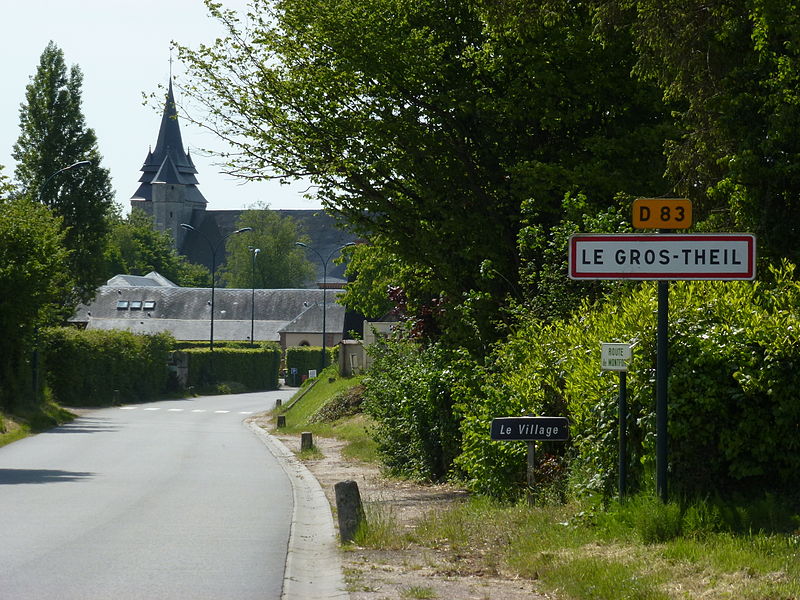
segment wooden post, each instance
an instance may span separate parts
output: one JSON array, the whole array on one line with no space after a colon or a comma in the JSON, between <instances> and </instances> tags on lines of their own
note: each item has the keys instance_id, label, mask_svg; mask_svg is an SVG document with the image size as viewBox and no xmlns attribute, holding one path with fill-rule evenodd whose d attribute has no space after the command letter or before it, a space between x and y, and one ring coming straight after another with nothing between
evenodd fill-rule
<instances>
[{"instance_id":1,"label":"wooden post","mask_svg":"<svg viewBox=\"0 0 800 600\"><path fill-rule=\"evenodd\" d=\"M351 480L336 483L334 487L340 536L342 543L352 542L358 529L365 518L357 483Z\"/></svg>"},{"instance_id":2,"label":"wooden post","mask_svg":"<svg viewBox=\"0 0 800 600\"><path fill-rule=\"evenodd\" d=\"M311 450L313 446L313 437L311 432L301 432L301 451Z\"/></svg>"}]
</instances>

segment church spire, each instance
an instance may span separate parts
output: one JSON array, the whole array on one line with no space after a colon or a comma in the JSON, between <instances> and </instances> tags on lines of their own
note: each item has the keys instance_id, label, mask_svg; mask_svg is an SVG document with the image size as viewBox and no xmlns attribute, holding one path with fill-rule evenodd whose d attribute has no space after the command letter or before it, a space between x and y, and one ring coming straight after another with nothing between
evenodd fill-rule
<instances>
[{"instance_id":1,"label":"church spire","mask_svg":"<svg viewBox=\"0 0 800 600\"><path fill-rule=\"evenodd\" d=\"M184 149L171 78L170 80L163 113L155 148L149 151L141 169L142 175L139 180L141 184L131 200L152 201L152 183L176 184L186 186L186 201L206 206L207 202L197 187L198 182L195 176L197 170L190 156Z\"/></svg>"}]
</instances>

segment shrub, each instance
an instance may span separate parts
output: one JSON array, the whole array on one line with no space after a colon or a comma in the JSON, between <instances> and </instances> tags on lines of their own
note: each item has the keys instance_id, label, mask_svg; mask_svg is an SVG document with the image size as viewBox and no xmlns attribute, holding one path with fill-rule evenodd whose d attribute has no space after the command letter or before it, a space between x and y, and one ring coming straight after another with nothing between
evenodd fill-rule
<instances>
[{"instance_id":1,"label":"shrub","mask_svg":"<svg viewBox=\"0 0 800 600\"><path fill-rule=\"evenodd\" d=\"M401 475L433 480L438 480L450 473L455 458L460 451L459 416L453 400L453 391L461 385L459 380L466 374L459 369L461 355L437 345L422 348L414 342L390 340L370 347L374 362L363 382L365 387L364 398L365 411L377 421L375 436L379 451L390 470Z\"/></svg>"},{"instance_id":2,"label":"shrub","mask_svg":"<svg viewBox=\"0 0 800 600\"><path fill-rule=\"evenodd\" d=\"M55 401L66 406L103 406L118 402L132 402L155 399L165 391L168 379L167 359L174 340L169 334L147 335L136 335L127 331L85 331L72 328L53 328L43 332L43 343L45 359L46 380Z\"/></svg>"},{"instance_id":3,"label":"shrub","mask_svg":"<svg viewBox=\"0 0 800 600\"><path fill-rule=\"evenodd\" d=\"M300 379L304 376L308 376L310 370L316 370L319 375L320 370L320 366L322 347L306 346L295 346L286 349L286 367L288 375L292 373L292 369L296 369L297 381L291 381L290 384L299 385ZM335 364L338 351L338 347L326 347L327 361L327 365Z\"/></svg>"},{"instance_id":4,"label":"shrub","mask_svg":"<svg viewBox=\"0 0 800 600\"><path fill-rule=\"evenodd\" d=\"M188 386L200 389L208 389L213 385L223 382L228 390L270 390L277 389L281 354L280 348L275 344L267 343L253 348L221 347L216 347L213 353L207 348L188 348L183 351L188 358Z\"/></svg>"},{"instance_id":5,"label":"shrub","mask_svg":"<svg viewBox=\"0 0 800 600\"><path fill-rule=\"evenodd\" d=\"M800 283L793 280L793 266L786 264L772 271L770 282L676 282L670 287L670 377L669 382L670 488L691 495L770 489L789 492L797 487L793 476L800 468L800 403L796 402L800 381ZM499 496L508 496L524 482L525 444L517 442L493 442L488 438L491 418L529 414L567 416L570 420L571 440L565 445L542 444L544 453L567 453L571 458L571 471L576 490L599 490L610 496L615 488L617 452L616 414L617 378L599 369L599 343L637 341L628 375L630 481L634 488L643 486L646 473L653 471L655 436L654 399L655 378L655 285L645 282L601 303L585 302L572 318L546 324L534 318L522 319L516 332L497 349L477 396L463 396L459 401L463 409L463 451L457 460L475 490Z\"/></svg>"}]
</instances>

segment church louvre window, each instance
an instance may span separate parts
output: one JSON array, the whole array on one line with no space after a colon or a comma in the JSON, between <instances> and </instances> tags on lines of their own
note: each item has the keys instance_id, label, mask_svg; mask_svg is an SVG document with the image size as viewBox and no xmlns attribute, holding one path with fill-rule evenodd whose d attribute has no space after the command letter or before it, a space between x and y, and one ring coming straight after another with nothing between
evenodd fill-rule
<instances>
[{"instance_id":1,"label":"church louvre window","mask_svg":"<svg viewBox=\"0 0 800 600\"><path fill-rule=\"evenodd\" d=\"M127 310L129 307L129 302L126 300L118 300L116 306L117 310Z\"/></svg>"}]
</instances>

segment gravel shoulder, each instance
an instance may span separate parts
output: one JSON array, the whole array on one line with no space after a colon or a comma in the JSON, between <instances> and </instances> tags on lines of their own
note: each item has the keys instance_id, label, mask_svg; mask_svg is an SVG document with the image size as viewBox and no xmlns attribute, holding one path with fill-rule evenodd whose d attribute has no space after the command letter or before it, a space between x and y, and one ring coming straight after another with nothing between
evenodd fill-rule
<instances>
[{"instance_id":1,"label":"gravel shoulder","mask_svg":"<svg viewBox=\"0 0 800 600\"><path fill-rule=\"evenodd\" d=\"M459 557L445 548L433 549L402 541L391 548L377 549L350 546L341 550L342 566L351 600L387 600L414 598L434 598L468 600L542 600L553 597L539 591L536 582L515 577L474 563L465 557ZM430 511L441 510L466 500L468 495L464 490L450 485L425 485L384 477L378 465L349 460L341 456L344 442L315 436L314 443L324 456L320 459L303 461L306 466L320 483L335 513L334 485L340 481L355 480L368 514L375 513L391 520L400 532L413 529L420 518ZM296 454L300 448L300 436L281 434L275 431L267 416L257 422Z\"/></svg>"}]
</instances>

